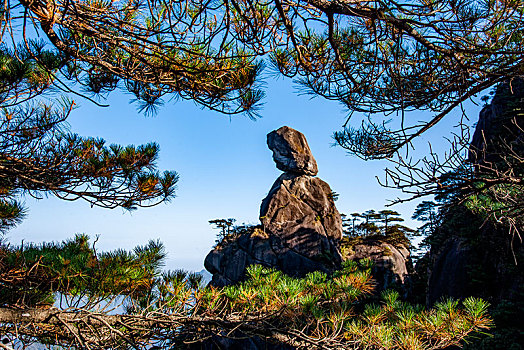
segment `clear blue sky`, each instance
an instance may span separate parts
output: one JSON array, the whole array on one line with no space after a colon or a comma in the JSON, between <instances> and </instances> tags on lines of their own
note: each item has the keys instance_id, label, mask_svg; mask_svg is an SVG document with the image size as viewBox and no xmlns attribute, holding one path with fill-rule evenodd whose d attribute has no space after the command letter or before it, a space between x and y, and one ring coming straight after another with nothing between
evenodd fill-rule
<instances>
[{"instance_id":1,"label":"clear blue sky","mask_svg":"<svg viewBox=\"0 0 524 350\"><path fill-rule=\"evenodd\" d=\"M85 233L94 238L99 233L98 250L127 249L157 238L164 242L168 252L167 269L181 268L198 271L202 269L204 258L214 244L215 232L207 222L212 219L234 217L241 223L258 223L259 206L275 179L281 174L272 161L271 152L266 145L266 133L285 125L295 128L305 134L319 167L319 177L326 181L340 196L336 204L341 213L361 212L370 209L381 210L392 199L402 194L397 191L384 189L377 182L374 176L382 176L387 162L366 162L348 155L339 147L333 147L332 133L341 128L347 114L338 103L298 95L288 80L269 80L261 119L253 121L243 116L230 117L201 109L191 101L166 102L155 117L146 117L137 112L134 105L129 104L130 95L117 92L112 93L106 101L111 107L101 108L86 101L78 101L80 106L69 119L71 130L84 136L100 136L109 143L139 144L155 141L160 145L159 170L176 170L180 175L176 198L170 203L129 213L120 209L112 210L92 208L86 202L64 202L52 197L36 200L26 196L25 202L29 210L25 221L6 235L11 243L53 241L70 238L76 233ZM444 149L442 136L448 136L456 117L455 113L417 142L417 152L427 152L427 142L431 140L438 149ZM392 207L409 220L416 205L414 202ZM476 120L480 108L470 104L467 109L472 121ZM411 118L422 119L423 114L411 113ZM415 227L418 223L408 220L408 225Z\"/></svg>"}]
</instances>

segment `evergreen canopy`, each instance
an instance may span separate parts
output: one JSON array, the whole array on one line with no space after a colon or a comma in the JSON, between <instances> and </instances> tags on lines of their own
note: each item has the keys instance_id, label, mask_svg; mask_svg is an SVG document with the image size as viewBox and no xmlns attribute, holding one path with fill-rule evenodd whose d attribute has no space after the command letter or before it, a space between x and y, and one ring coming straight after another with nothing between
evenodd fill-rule
<instances>
[{"instance_id":1,"label":"evergreen canopy","mask_svg":"<svg viewBox=\"0 0 524 350\"><path fill-rule=\"evenodd\" d=\"M437 179L461 166L470 136L465 129L445 158L432 154L419 163L402 157L398 152L456 108L471 97L499 84L522 76L524 71L523 17L524 5L517 0L419 0L406 2L367 0L332 1L318 0L285 1L249 0L216 1L198 0L134 0L130 1L68 0L23 0L6 3L2 15L2 43L11 50L3 56L19 61L33 61L44 80L28 89L26 84L17 83L6 107L42 93L52 86L69 94L73 91L105 96L112 90L121 89L133 93L140 110L151 113L166 99L179 98L192 100L201 106L228 114L244 113L251 117L257 117L263 97L263 68L293 79L308 93L340 102L350 113L342 130L334 134L337 143L352 153L367 159L390 158L400 166L387 173L387 185L403 189L412 196L438 192ZM358 128L348 124L353 112L364 112L367 117ZM429 111L422 116L408 111ZM35 41L35 33L46 40ZM470 172L460 178L472 177Z\"/></svg>"},{"instance_id":2,"label":"evergreen canopy","mask_svg":"<svg viewBox=\"0 0 524 350\"><path fill-rule=\"evenodd\" d=\"M21 193L37 197L50 193L65 200L85 199L93 205L109 208L121 207L128 209L155 204L172 198L178 177L177 173L167 171L160 175L155 166L159 148L155 143L138 146L105 145L105 141L99 138L82 137L69 131L65 121L75 107L75 102L69 99L64 92L58 98L60 80L56 75L59 69L65 66L67 59L62 53L46 50L43 44L32 41L10 49L4 34L3 45L0 50L0 141L0 231L5 231L23 219L24 209L16 197Z\"/></svg>"},{"instance_id":3,"label":"evergreen canopy","mask_svg":"<svg viewBox=\"0 0 524 350\"><path fill-rule=\"evenodd\" d=\"M520 1L419 0L407 2L364 0L336 1L314 0L289 1L245 0L219 1L193 0L164 1L152 0L116 1L54 0L23 0L6 3L3 13L4 43L10 33L20 43L20 30L28 41L30 32L36 31L44 36L65 61L59 68L65 80L74 81L95 93L104 93L120 86L133 93L144 109L154 106L167 94L193 100L206 107L226 113L247 113L254 116L264 93L260 90L261 69L265 61L282 74L296 79L308 93L339 101L350 110L372 114L427 109L435 114L427 121L401 119L391 130L386 125L371 119L358 130L347 128L336 136L340 144L365 157L377 158L390 156L402 146L434 125L453 109L472 96L502 82L523 75L523 20L524 6Z\"/></svg>"}]
</instances>

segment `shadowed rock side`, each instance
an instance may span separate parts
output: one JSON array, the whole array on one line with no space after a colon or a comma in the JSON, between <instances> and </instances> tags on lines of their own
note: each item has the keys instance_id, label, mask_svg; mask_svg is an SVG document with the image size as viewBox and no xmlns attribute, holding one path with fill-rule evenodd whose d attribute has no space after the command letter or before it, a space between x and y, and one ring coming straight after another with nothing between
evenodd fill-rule
<instances>
[{"instance_id":1,"label":"shadowed rock side","mask_svg":"<svg viewBox=\"0 0 524 350\"><path fill-rule=\"evenodd\" d=\"M314 248L324 247L322 254L314 255L304 249L296 250L292 243L285 242L277 235L264 233L261 228L256 227L250 234L240 235L218 245L205 257L204 266L213 276L211 285L219 287L233 284L244 279L246 267L256 264L277 269L291 276L301 277L310 272L315 271L331 272L338 266L339 260L333 258L338 256L338 252L325 238L312 231L303 232L302 236L311 241L320 242Z\"/></svg>"},{"instance_id":2,"label":"shadowed rock side","mask_svg":"<svg viewBox=\"0 0 524 350\"><path fill-rule=\"evenodd\" d=\"M448 225L443 226L441 233L443 237L449 237L439 246L434 246L428 254L430 264L428 273L427 296L426 303L431 305L445 297L450 297L461 299L471 296L480 297L488 301L493 305L503 302L521 302L524 294L524 270L521 263L524 259L524 247L518 239L512 239L505 227L497 227L480 219L475 217L471 214L471 222L475 229L463 237L448 231Z\"/></svg>"},{"instance_id":3,"label":"shadowed rock side","mask_svg":"<svg viewBox=\"0 0 524 350\"><path fill-rule=\"evenodd\" d=\"M430 257L432 263L430 276L428 284L431 288L428 288L426 301L428 305L432 305L444 297L463 298L470 295L469 279L468 269L469 261L471 258L472 250L466 239L458 237L453 237L445 242L438 253L434 252Z\"/></svg>"},{"instance_id":4,"label":"shadowed rock side","mask_svg":"<svg viewBox=\"0 0 524 350\"><path fill-rule=\"evenodd\" d=\"M205 260L205 268L213 274L212 285L223 286L238 282L244 278L245 270L249 265L258 264L278 269L291 276L301 277L310 272L315 271L331 272L340 266L341 260L339 245L342 234L342 223L340 215L334 204L331 189L327 183L311 175L317 174L317 166L303 134L288 127L283 127L268 134L268 146L273 152L273 157L278 168L285 171L274 183L267 196L262 202L260 216L262 226L255 228L248 234L244 234L222 242L209 253Z\"/></svg>"},{"instance_id":5,"label":"shadowed rock side","mask_svg":"<svg viewBox=\"0 0 524 350\"><path fill-rule=\"evenodd\" d=\"M490 104L486 105L480 112L479 117L470 145L468 159L471 163L481 164L488 162L498 162L502 160L507 150L502 148L502 144L510 145L513 151L517 154L524 154L524 118L522 113L524 108L524 79L514 79L510 82L506 82L499 85L496 89L495 94Z\"/></svg>"},{"instance_id":6,"label":"shadowed rock side","mask_svg":"<svg viewBox=\"0 0 524 350\"><path fill-rule=\"evenodd\" d=\"M508 234L510 230L501 222L490 222L461 205L457 205L447 211L437 231L433 234L431 251L426 255L428 263L427 302L430 305L447 296L458 298L464 298L472 295L484 298L494 305L503 301L517 302L524 293L524 271L522 264L524 249L520 236ZM480 173L489 167L508 174L512 173L517 177L522 175L522 165L518 159L524 155L524 116L524 79L514 79L498 85L491 102L482 109L470 146L468 160L477 165Z\"/></svg>"}]
</instances>

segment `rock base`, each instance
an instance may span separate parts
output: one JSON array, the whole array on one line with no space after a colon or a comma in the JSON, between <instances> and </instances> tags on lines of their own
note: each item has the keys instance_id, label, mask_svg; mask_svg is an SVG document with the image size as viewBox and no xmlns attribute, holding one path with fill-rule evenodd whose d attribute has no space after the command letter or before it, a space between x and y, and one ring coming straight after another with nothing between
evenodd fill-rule
<instances>
[{"instance_id":1,"label":"rock base","mask_svg":"<svg viewBox=\"0 0 524 350\"><path fill-rule=\"evenodd\" d=\"M257 227L250 233L231 238L220 244L207 255L204 262L204 266L213 276L211 285L218 287L234 284L244 279L246 268L251 265L257 264L276 269L294 277L304 277L308 272L319 271L330 273L340 267L341 260L337 245L325 236L321 236L313 232L297 233L297 240L303 242L308 240L314 241L317 254L304 254L301 250L297 250L291 245L277 235L264 233L261 228Z\"/></svg>"}]
</instances>

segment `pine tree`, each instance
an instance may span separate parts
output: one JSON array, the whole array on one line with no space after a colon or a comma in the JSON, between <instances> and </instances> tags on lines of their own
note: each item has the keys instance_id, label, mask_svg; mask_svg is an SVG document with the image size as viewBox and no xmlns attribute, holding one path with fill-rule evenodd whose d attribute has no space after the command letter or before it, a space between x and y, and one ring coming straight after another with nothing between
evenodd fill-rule
<instances>
[{"instance_id":1,"label":"pine tree","mask_svg":"<svg viewBox=\"0 0 524 350\"><path fill-rule=\"evenodd\" d=\"M216 226L214 227L219 230L219 232L215 241L216 245L220 244L223 240L227 238L235 228L234 224L236 220L237 219L231 218L227 218L229 219L217 219L211 220L210 219L209 224Z\"/></svg>"},{"instance_id":2,"label":"pine tree","mask_svg":"<svg viewBox=\"0 0 524 350\"><path fill-rule=\"evenodd\" d=\"M61 54L46 50L37 42L30 42L31 50L25 48L9 49L5 46L0 49L0 92L2 112L0 119L0 231L5 231L21 221L25 211L17 199L19 195L26 194L37 197L43 194L51 194L66 200L83 199L94 205L110 208L120 207L131 210L139 206L146 206L170 200L173 196L178 176L174 171L161 174L155 169L155 162L158 157L159 146L153 143L137 146L105 145L105 141L99 138L82 137L69 131L64 123L75 107L75 102L64 97L55 98L53 84L57 84L56 72L66 66L67 59Z\"/></svg>"},{"instance_id":3,"label":"pine tree","mask_svg":"<svg viewBox=\"0 0 524 350\"><path fill-rule=\"evenodd\" d=\"M149 0L133 2L76 1L54 0L50 2L21 0L6 6L1 23L7 36L28 33L19 29L33 21L35 31L51 43L68 62L63 70L64 76L94 92L103 94L123 86L135 95L143 108L154 108L165 95L173 94L225 113L256 113L263 93L260 89L261 69L266 61L281 74L295 79L307 93L339 101L350 111L367 113L371 117L356 129L346 122L344 130L336 135L337 142L363 157L376 158L389 157L416 137L434 126L464 101L501 83L522 76L522 62L518 59L524 52L524 45L521 40L523 3L516 1L500 3L496 1L420 0L404 3L387 0L379 3L364 1L333 3L320 0L307 0L300 4L285 1L261 2L253 0L206 3L202 1L166 3ZM412 118L403 113L393 118L397 123L386 123L391 112L426 110L433 116L421 122L420 114Z\"/></svg>"},{"instance_id":4,"label":"pine tree","mask_svg":"<svg viewBox=\"0 0 524 350\"><path fill-rule=\"evenodd\" d=\"M261 2L255 0L214 2L160 2L153 0L122 2L71 0L30 1L22 0L5 6L1 19L3 42L15 52L14 57L23 57L23 50L29 51L31 59L44 64L49 84L58 76L60 90L84 90L103 97L115 89L123 89L133 94L141 110L151 113L163 103L163 97L178 97L194 101L202 106L229 114L245 113L253 118L257 116L263 96L262 68L268 65L280 74L299 83L304 92L341 102L350 112L343 129L335 134L336 142L351 153L366 159L391 159L394 165L387 173L386 185L403 189L412 196L432 194L441 186L440 177L464 162L464 151L468 143L468 131L461 118L456 122L464 127L445 158L432 153L421 160L403 156L398 150L409 150L410 142L433 127L464 102L497 86L508 85L522 77L522 63L519 59L524 52L524 45L521 41L523 4L519 1L416 0L408 3L356 1L335 3L318 0L306 0L300 4L285 1ZM493 173L503 184L522 183L522 175L507 176L500 172ZM48 45L52 54L43 55L42 43L35 44L29 33L36 32ZM353 112L362 112L367 116L359 127L350 124ZM467 180L463 187L472 191L470 176L456 176ZM405 113L424 109L429 117ZM36 96L45 86L38 86L31 96ZM26 30L27 23L34 23L30 30ZM52 56L59 58L54 64Z\"/></svg>"},{"instance_id":5,"label":"pine tree","mask_svg":"<svg viewBox=\"0 0 524 350\"><path fill-rule=\"evenodd\" d=\"M384 292L379 304L366 299L373 288L369 262L346 262L341 270L331 276L318 272L311 273L302 279L291 278L278 271L267 269L261 266L251 266L247 271L248 280L240 284L223 288L204 287L199 276L178 271L161 273L159 269L164 255L161 244L152 242L129 253L120 250L109 253L98 253L87 244L86 237L80 236L74 240L57 244L47 244L14 250L3 246L0 262L21 271L21 283L16 301L21 309L0 307L0 329L3 335L16 337L17 345L27 345L37 340L46 344L80 348L148 349L153 346L161 348L183 347L205 341L213 336L253 336L299 348L348 349L436 349L458 344L469 334L489 327L492 321L486 314L487 302L468 297L462 304L451 300L445 301L428 310L401 302L396 292ZM13 305L12 293L0 293L2 303ZM125 309L125 313L110 314L116 300ZM12 289L17 285L11 280L5 280L5 274L0 277L0 282ZM60 308L50 307L53 297L59 298ZM27 259L27 264L16 258L22 256ZM59 296L52 293L59 289Z\"/></svg>"}]
</instances>

